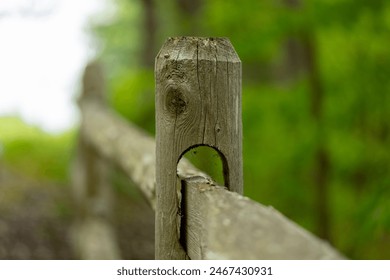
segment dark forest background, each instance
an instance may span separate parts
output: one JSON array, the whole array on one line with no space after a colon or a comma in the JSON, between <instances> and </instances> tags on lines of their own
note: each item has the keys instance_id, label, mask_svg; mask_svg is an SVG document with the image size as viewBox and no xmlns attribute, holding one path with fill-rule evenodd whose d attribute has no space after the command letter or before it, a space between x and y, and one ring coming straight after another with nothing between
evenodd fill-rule
<instances>
[{"instance_id":1,"label":"dark forest background","mask_svg":"<svg viewBox=\"0 0 390 280\"><path fill-rule=\"evenodd\" d=\"M112 0L115 4L115 10L107 23L99 23L100 14L91 18L90 30L92 42L99 45L100 52L98 58L103 62L108 82L107 89L112 107L130 121L154 134L154 57L168 36L181 36L228 37L242 60L243 77L244 187L247 196L266 205L271 205L294 221L332 244L348 257L354 259L390 259L390 8L390 2L383 0L362 1L296 0L207 0ZM72 156L76 129L61 135L49 135L35 128L29 127L14 118L0 118L1 164L7 168L17 170L36 180L60 183L62 192L66 190L68 167ZM213 152L204 148L197 151L190 151L188 156L194 163L214 176L220 176L220 162ZM64 219L70 219L71 207L65 203L57 210ZM118 192L131 193L119 187ZM27 150L30 156L26 158L22 156Z\"/></svg>"}]
</instances>

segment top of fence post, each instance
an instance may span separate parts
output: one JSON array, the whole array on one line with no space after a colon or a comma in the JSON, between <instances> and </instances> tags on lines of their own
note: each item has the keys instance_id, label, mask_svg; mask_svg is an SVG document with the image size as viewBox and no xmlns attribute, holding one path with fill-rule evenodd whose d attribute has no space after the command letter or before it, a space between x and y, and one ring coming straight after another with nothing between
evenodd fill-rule
<instances>
[{"instance_id":1,"label":"top of fence post","mask_svg":"<svg viewBox=\"0 0 390 280\"><path fill-rule=\"evenodd\" d=\"M156 93L156 160L156 259L183 259L187 256L180 243L180 203L179 199L181 186L176 174L177 164L183 154L191 148L202 145L211 147L218 151L222 159L225 184L229 190L242 193L243 188L242 155L241 90L241 62L229 40L225 38L210 38L180 37L167 39L156 58L155 71Z\"/></svg>"},{"instance_id":2,"label":"top of fence post","mask_svg":"<svg viewBox=\"0 0 390 280\"><path fill-rule=\"evenodd\" d=\"M89 62L84 72L83 79L83 90L81 95L79 98L79 102L81 102L85 99L92 99L99 100L105 102L106 98L106 94L105 93L106 87L104 73L102 65L97 61Z\"/></svg>"}]
</instances>

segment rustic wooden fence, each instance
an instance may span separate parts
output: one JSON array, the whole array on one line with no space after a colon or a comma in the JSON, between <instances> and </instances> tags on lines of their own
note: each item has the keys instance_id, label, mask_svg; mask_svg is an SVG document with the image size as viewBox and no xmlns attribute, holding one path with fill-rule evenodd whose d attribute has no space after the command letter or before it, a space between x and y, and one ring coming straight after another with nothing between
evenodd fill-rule
<instances>
[{"instance_id":1,"label":"rustic wooden fence","mask_svg":"<svg viewBox=\"0 0 390 280\"><path fill-rule=\"evenodd\" d=\"M110 222L112 190L107 177L107 164L113 164L120 168L139 188L156 214L156 259L343 259L342 255L326 243L286 218L276 210L253 201L243 196L241 143L242 139L241 118L241 63L228 39L196 38L169 38L157 56L155 73L156 87L156 142L152 137L114 113L105 103L104 78L99 64L93 63L86 67L83 83L84 87L79 103L82 118L78 143L77 157L73 165L73 190L80 214L73 230L74 246L82 259L120 259L120 252ZM206 174L198 170L185 160L179 160L188 149L201 145L210 146L217 150L222 159L226 187L219 186Z\"/></svg>"}]
</instances>

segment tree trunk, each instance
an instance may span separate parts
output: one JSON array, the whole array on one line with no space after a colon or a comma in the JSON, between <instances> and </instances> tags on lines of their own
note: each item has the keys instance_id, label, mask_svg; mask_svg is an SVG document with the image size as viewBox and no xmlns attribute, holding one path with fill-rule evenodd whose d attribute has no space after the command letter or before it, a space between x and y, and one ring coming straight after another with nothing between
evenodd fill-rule
<instances>
[{"instance_id":1,"label":"tree trunk","mask_svg":"<svg viewBox=\"0 0 390 280\"><path fill-rule=\"evenodd\" d=\"M156 52L156 36L157 22L155 8L155 4L153 0L142 0L142 2L144 13L144 40L142 56L142 65L148 68L153 68L154 64L154 60Z\"/></svg>"},{"instance_id":2,"label":"tree trunk","mask_svg":"<svg viewBox=\"0 0 390 280\"><path fill-rule=\"evenodd\" d=\"M323 120L324 92L318 65L315 40L313 32L310 27L306 27L301 32L300 37L289 37L284 47L285 51L285 57L283 63L282 70L277 73L277 77L281 82L296 80L299 76L303 74L307 75L310 89L310 98L311 102L310 109L312 117L316 124L316 149L314 153L313 183L317 191L316 192L317 201L316 206L317 220L318 224L317 227L318 235L322 238L329 240L330 236L329 224L330 226L328 203L328 181L329 171L331 167L328 155L325 148L325 134L323 126ZM285 5L291 9L299 13L303 5L303 1L297 0L285 0Z\"/></svg>"},{"instance_id":3,"label":"tree trunk","mask_svg":"<svg viewBox=\"0 0 390 280\"><path fill-rule=\"evenodd\" d=\"M317 60L316 48L313 36L308 31L303 38L305 52L307 59L308 74L311 96L311 114L316 123L317 127L316 135L317 143L315 154L315 162L313 175L314 183L317 189L317 204L318 226L318 233L320 237L329 240L330 238L330 232L329 228L330 224L329 218L328 191L328 176L330 168L330 163L328 155L325 148L325 134L323 124L324 91L320 77L319 68Z\"/></svg>"},{"instance_id":4,"label":"tree trunk","mask_svg":"<svg viewBox=\"0 0 390 280\"><path fill-rule=\"evenodd\" d=\"M200 29L199 31L198 25L196 21L198 17L198 14L202 5L202 0L176 0L179 14L179 23L180 27L179 32L182 35L194 36L199 35Z\"/></svg>"}]
</instances>

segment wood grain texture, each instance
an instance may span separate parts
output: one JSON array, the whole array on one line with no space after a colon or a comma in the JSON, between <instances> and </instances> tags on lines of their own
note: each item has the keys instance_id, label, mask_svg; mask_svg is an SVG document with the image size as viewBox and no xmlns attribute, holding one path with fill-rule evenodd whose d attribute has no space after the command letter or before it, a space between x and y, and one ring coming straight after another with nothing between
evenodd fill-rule
<instances>
[{"instance_id":1,"label":"wood grain texture","mask_svg":"<svg viewBox=\"0 0 390 280\"><path fill-rule=\"evenodd\" d=\"M267 207L241 196L222 187L214 186L211 180L204 174L185 161L180 161L178 168L178 174L183 186L183 199L181 205L181 213L183 217L181 226L183 230L181 240L187 255L192 259L340 259L344 257L325 242L303 229L271 207ZM104 158L120 167L139 188L155 211L155 143L154 139L141 130L127 122L104 105L97 102L87 102L82 105L86 126L84 137L96 150Z\"/></svg>"},{"instance_id":2,"label":"wood grain texture","mask_svg":"<svg viewBox=\"0 0 390 280\"><path fill-rule=\"evenodd\" d=\"M155 139L142 130L127 121L113 111L100 101L89 98L79 101L83 118L85 124L80 132L85 142L92 147L102 158L111 163L125 173L130 181L136 184L153 210L156 210L156 201L155 190L156 186L155 173L156 166ZM177 168L177 173L182 177L198 176L209 177L197 169L183 159L179 164Z\"/></svg>"},{"instance_id":3,"label":"wood grain texture","mask_svg":"<svg viewBox=\"0 0 390 280\"><path fill-rule=\"evenodd\" d=\"M266 207L236 193L227 191L224 187L214 186L204 179L197 177L196 179L188 178L183 181L183 214L184 218L183 225L185 239L184 246L191 259L215 259L219 260L226 259L344 259L342 255L325 242L314 236L288 219L271 207Z\"/></svg>"},{"instance_id":4,"label":"wood grain texture","mask_svg":"<svg viewBox=\"0 0 390 280\"><path fill-rule=\"evenodd\" d=\"M218 151L223 163L223 169L225 184L229 190L242 193L242 135L241 112L241 63L234 49L227 38L209 38L179 37L167 39L156 58L155 72L156 86L156 157L157 204L156 221L156 259L181 259L185 258L185 252L180 244L180 202L177 194L181 186L176 174L177 164L184 153L194 147L202 145L211 147Z\"/></svg>"},{"instance_id":5,"label":"wood grain texture","mask_svg":"<svg viewBox=\"0 0 390 280\"><path fill-rule=\"evenodd\" d=\"M188 258L195 259L343 259L342 255L326 243L300 227L272 208L264 206L240 195L215 185L207 175L199 171L186 161L180 161L177 172L182 188L178 195L183 197L180 201L180 220L182 231L179 237ZM156 212L155 194L156 182L155 142L153 138L116 114L103 103L100 98L81 98L80 103L84 126L81 136L102 158L118 166L138 186L145 197Z\"/></svg>"}]
</instances>

